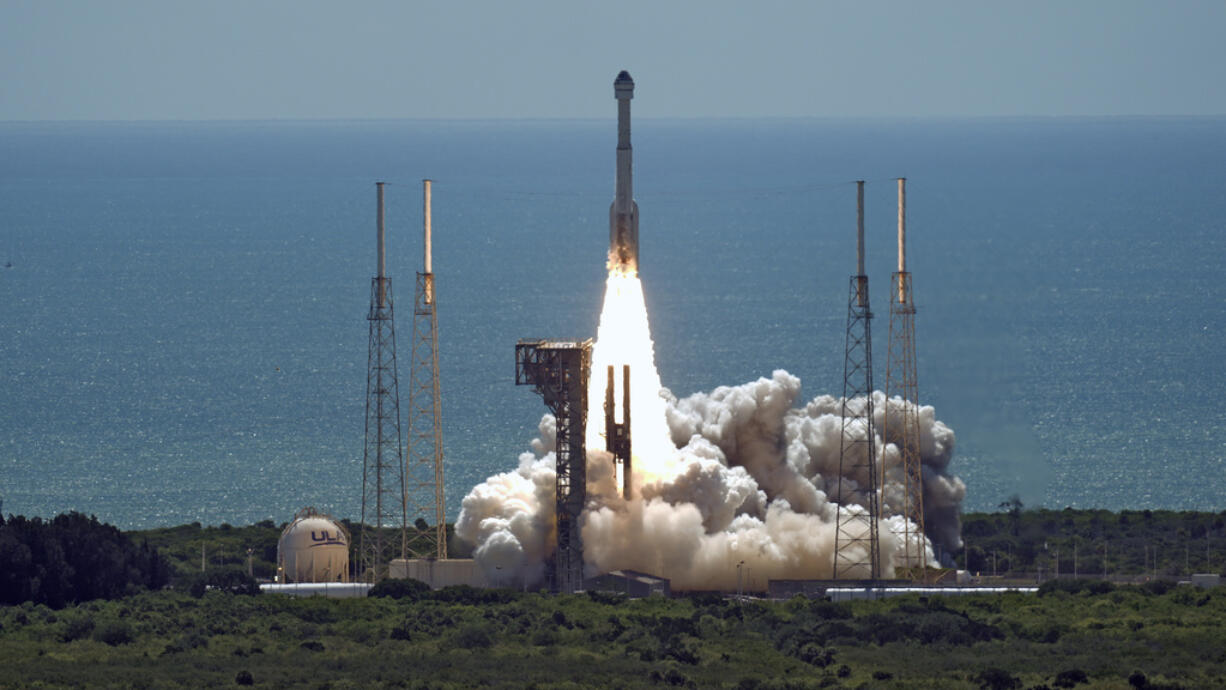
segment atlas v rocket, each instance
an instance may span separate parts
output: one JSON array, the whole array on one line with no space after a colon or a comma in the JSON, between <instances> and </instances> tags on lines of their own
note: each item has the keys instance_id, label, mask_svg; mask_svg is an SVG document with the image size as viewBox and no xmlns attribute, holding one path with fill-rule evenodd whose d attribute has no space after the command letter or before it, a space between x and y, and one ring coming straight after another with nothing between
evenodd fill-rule
<instances>
[{"instance_id":1,"label":"atlas v rocket","mask_svg":"<svg viewBox=\"0 0 1226 690\"><path fill-rule=\"evenodd\" d=\"M633 97L634 83L628 72L623 70L618 75L614 83L615 98L618 102L618 139L616 161L615 198L610 210L610 241L608 265L609 270L618 269L624 272L637 272L638 260L638 209L633 197L632 170L632 154L630 128L630 102Z\"/></svg>"}]
</instances>

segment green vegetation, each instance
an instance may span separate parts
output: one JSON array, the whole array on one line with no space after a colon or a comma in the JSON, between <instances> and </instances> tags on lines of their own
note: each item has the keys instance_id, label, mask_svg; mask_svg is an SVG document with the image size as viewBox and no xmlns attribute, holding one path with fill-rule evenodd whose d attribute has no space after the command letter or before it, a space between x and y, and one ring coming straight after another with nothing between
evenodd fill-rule
<instances>
[{"instance_id":1,"label":"green vegetation","mask_svg":"<svg viewBox=\"0 0 1226 690\"><path fill-rule=\"evenodd\" d=\"M1206 513L1023 510L1018 502L999 514L964 516L971 569L996 552L1012 554L1015 580L1045 572L1038 594L1007 593L835 603L797 598L785 602L731 601L715 593L631 601L612 594L561 596L454 587L433 591L414 581L384 582L366 599L334 600L259 594L247 572L271 576L281 527L268 522L246 527L192 525L124 534L76 514L43 521L9 517L0 530L0 569L6 600L25 602L0 607L0 658L6 659L0 687L183 687L243 685L255 687L495 687L892 688L1193 688L1226 686L1226 588L1199 589L1152 576L1221 570L1226 554L1225 515ZM35 599L14 565L35 569L41 592L53 571L43 561L71 569L57 599ZM1110 575L1149 580L1133 586L1083 578L1094 571L1094 543L1108 544ZM137 566L143 562L173 581L173 589L163 589ZM99 587L115 578L88 574L121 572L128 573L124 586ZM140 556L118 571L104 569L124 554ZM1082 579L1072 579L1071 551L1076 544ZM1051 579L1058 549L1063 579ZM18 547L31 543L60 545L26 551Z\"/></svg>"},{"instance_id":2,"label":"green vegetation","mask_svg":"<svg viewBox=\"0 0 1226 690\"><path fill-rule=\"evenodd\" d=\"M960 567L985 575L996 574L1033 580L1075 574L1115 580L1136 580L1158 578L1184 578L1193 573L1226 573L1226 513L1159 511L1051 510L1025 510L1016 496L1000 506L1004 512L963 515L963 535L967 548L956 558Z\"/></svg>"},{"instance_id":3,"label":"green vegetation","mask_svg":"<svg viewBox=\"0 0 1226 690\"><path fill-rule=\"evenodd\" d=\"M57 608L67 604L101 598L115 598L146 588L160 588L168 582L170 575L168 564L148 542L138 545L116 528L77 513L66 513L47 521L37 518L28 519L21 516L0 517L0 604L13 604L31 601Z\"/></svg>"},{"instance_id":4,"label":"green vegetation","mask_svg":"<svg viewBox=\"0 0 1226 690\"><path fill-rule=\"evenodd\" d=\"M796 599L783 602L734 602L712 594L676 599L625 600L611 595L555 596L453 588L433 593L414 586L389 588L389 596L337 600L208 592L199 598L175 591L145 592L113 601L94 601L58 610L29 603L0 609L0 656L7 660L0 685L178 687L249 685L256 687L556 687L818 688L825 687L1037 688L1220 687L1226 684L1226 589L1204 590L1188 587L1057 586L1054 582L1040 593L896 599L842 603Z\"/></svg>"},{"instance_id":5,"label":"green vegetation","mask_svg":"<svg viewBox=\"0 0 1226 690\"><path fill-rule=\"evenodd\" d=\"M250 526L236 527L224 523L219 526L203 527L197 522L186 525L133 532L131 534L159 550L170 561L177 578L224 566L240 567L245 571L250 560L252 575L258 579L272 579L276 574L277 546L284 525L278 526L268 519Z\"/></svg>"}]
</instances>

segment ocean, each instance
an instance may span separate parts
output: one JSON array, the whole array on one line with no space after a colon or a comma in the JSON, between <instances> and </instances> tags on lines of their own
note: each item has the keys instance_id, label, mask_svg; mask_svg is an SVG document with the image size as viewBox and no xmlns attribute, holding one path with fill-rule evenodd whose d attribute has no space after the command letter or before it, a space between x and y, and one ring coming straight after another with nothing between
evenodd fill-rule
<instances>
[{"instance_id":1,"label":"ocean","mask_svg":"<svg viewBox=\"0 0 1226 690\"><path fill-rule=\"evenodd\" d=\"M515 468L545 410L534 391L514 384L514 344L522 337L592 337L602 303L616 134L612 120L0 123L0 497L4 513L48 516L74 509L127 529L188 523L283 522L304 505L354 519L360 512L370 279L375 273L375 181L387 181L389 255L397 317L402 408L407 408L414 274L421 269L421 179L431 177L448 519L455 520L464 494L487 475ZM992 510L1015 493L1029 506L1222 510L1226 486L1226 361L1226 118L643 120L634 123L635 190L640 212L642 276L662 383L679 397L788 370L803 380L803 399L841 393L848 278L855 270L855 180L866 180L866 226L877 387L884 387L890 277L896 263L896 177L908 178L908 250L915 294L919 395L958 436L951 472L967 482L966 510Z\"/></svg>"}]
</instances>

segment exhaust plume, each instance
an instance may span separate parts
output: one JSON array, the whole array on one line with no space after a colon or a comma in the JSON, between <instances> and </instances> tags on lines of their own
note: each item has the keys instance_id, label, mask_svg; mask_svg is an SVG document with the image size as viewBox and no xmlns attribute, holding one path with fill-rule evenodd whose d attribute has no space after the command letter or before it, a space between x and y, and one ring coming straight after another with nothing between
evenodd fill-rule
<instances>
[{"instance_id":1,"label":"exhaust plume","mask_svg":"<svg viewBox=\"0 0 1226 690\"><path fill-rule=\"evenodd\" d=\"M580 520L586 577L622 568L666 577L677 590L729 590L736 586L739 566L748 589L764 589L768 579L831 579L838 510L866 510L850 502L869 477L850 475L839 481L843 399L823 394L799 407L800 379L780 369L767 378L678 399L660 385L640 279L634 269L610 269L592 362L588 393L587 458L587 505ZM555 549L556 426L553 415L545 414L531 452L520 454L518 469L488 478L464 498L455 533L475 545L474 557L492 583L510 586L541 584L546 573L545 563ZM961 546L959 516L966 485L947 471L954 447L954 434L927 405L918 408L926 529L923 547L934 564L936 551L957 551ZM889 578L907 554L897 535L905 525L901 510L905 482L895 438L882 438L879 429L901 429L900 423L883 424L885 416L900 416L908 403L874 391L875 449L884 466L879 532L883 576ZM603 419L607 366L631 367L631 455L633 491L628 501L619 489L612 454L604 450Z\"/></svg>"}]
</instances>

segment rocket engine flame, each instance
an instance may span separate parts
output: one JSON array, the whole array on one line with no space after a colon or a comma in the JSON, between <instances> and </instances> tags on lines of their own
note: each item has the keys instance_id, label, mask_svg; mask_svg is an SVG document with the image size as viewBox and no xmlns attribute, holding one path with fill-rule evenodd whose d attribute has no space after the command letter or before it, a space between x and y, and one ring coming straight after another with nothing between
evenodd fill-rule
<instances>
[{"instance_id":1,"label":"rocket engine flame","mask_svg":"<svg viewBox=\"0 0 1226 690\"><path fill-rule=\"evenodd\" d=\"M660 397L661 384L654 360L654 351L641 281L634 270L612 269L608 276L604 303L592 355L592 367L588 391L588 420L585 445L589 451L605 449L604 427L595 421L603 419L607 382L605 372L611 364L619 373L624 365L630 365L632 424L631 447L634 491L643 484L673 474L677 450L671 439L666 420L664 399ZM615 418L624 419L620 389L615 397Z\"/></svg>"}]
</instances>

